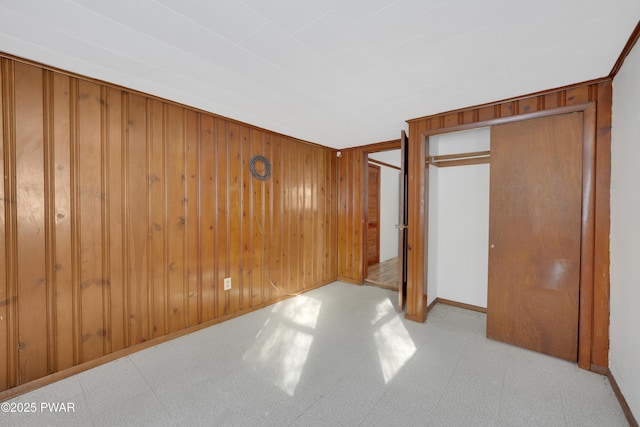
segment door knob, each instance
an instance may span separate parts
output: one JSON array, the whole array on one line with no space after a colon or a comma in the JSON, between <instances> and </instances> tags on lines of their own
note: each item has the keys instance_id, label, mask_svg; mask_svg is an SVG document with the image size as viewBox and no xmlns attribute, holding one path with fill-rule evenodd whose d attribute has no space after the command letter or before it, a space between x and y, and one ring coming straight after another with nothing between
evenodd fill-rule
<instances>
[{"instance_id":1,"label":"door knob","mask_svg":"<svg viewBox=\"0 0 640 427\"><path fill-rule=\"evenodd\" d=\"M408 227L407 225L401 224L395 224L395 228L401 230L407 229Z\"/></svg>"}]
</instances>

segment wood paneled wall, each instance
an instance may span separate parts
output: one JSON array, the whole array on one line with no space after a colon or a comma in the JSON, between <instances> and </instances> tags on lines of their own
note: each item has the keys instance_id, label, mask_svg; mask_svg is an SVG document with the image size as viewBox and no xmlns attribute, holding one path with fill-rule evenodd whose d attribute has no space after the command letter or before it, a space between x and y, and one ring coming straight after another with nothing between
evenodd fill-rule
<instances>
[{"instance_id":1,"label":"wood paneled wall","mask_svg":"<svg viewBox=\"0 0 640 427\"><path fill-rule=\"evenodd\" d=\"M511 118L515 120L531 118L540 113L560 108L592 103L596 106L595 165L595 203L594 216L595 220L593 262L593 309L590 363L596 367L608 367L609 325L609 245L610 201L611 113L612 91L611 80L604 79L522 97L411 120L409 122L409 153L410 158L409 173L409 255L407 317L419 321L424 321L426 314L424 294L426 244L422 232L426 228L423 196L426 175L424 166L425 152L425 136L500 123Z\"/></svg>"},{"instance_id":2,"label":"wood paneled wall","mask_svg":"<svg viewBox=\"0 0 640 427\"><path fill-rule=\"evenodd\" d=\"M341 156L338 160L339 177L338 190L339 199L338 208L338 279L357 284L364 284L366 269L366 240L367 204L366 194L367 182L367 154L381 151L396 150L400 148L400 139L345 149L341 151Z\"/></svg>"},{"instance_id":3,"label":"wood paneled wall","mask_svg":"<svg viewBox=\"0 0 640 427\"><path fill-rule=\"evenodd\" d=\"M337 278L337 205L338 169L335 151L145 95L49 69L14 58L2 57L0 61L1 84L0 163L4 180L0 190L0 398L10 395L11 389L43 377L94 361L119 351L141 347L142 343L209 324L270 304L287 296L270 283L291 294L332 282ZM271 176L263 182L251 176L249 164L253 155L263 155L271 161ZM232 277L232 290L223 291L223 277Z\"/></svg>"},{"instance_id":4,"label":"wood paneled wall","mask_svg":"<svg viewBox=\"0 0 640 427\"><path fill-rule=\"evenodd\" d=\"M365 281L364 272L366 236L364 231L366 222L366 199L365 195L366 183L366 172L367 164L364 152L358 148L342 150L342 156L339 160L339 200L338 209L339 213L338 220L338 279L360 285Z\"/></svg>"}]
</instances>

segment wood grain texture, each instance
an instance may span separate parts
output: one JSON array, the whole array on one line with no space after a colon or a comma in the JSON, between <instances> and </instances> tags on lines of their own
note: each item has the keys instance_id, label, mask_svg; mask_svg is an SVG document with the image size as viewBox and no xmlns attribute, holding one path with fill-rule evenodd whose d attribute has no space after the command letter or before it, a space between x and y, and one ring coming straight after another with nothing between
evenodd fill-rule
<instances>
[{"instance_id":1,"label":"wood grain texture","mask_svg":"<svg viewBox=\"0 0 640 427\"><path fill-rule=\"evenodd\" d=\"M429 154L428 141L422 135L427 128L427 122L421 122L409 129L409 143L407 148L409 152L407 203L408 207L407 234L407 242L408 248L407 255L406 318L415 321L422 322L426 321L426 310L425 285L427 274L428 210L428 170L429 166L425 167L425 160ZM442 121L440 117L434 124L439 130Z\"/></svg>"},{"instance_id":2,"label":"wood grain texture","mask_svg":"<svg viewBox=\"0 0 640 427\"><path fill-rule=\"evenodd\" d=\"M44 177L43 164L44 160L43 119L43 73L41 69L23 64L15 64L15 152L16 170L17 256L18 330L19 382L27 382L48 374L47 335L47 320L46 316L47 302L45 262L45 244L44 209L46 202L44 198Z\"/></svg>"},{"instance_id":3,"label":"wood grain texture","mask_svg":"<svg viewBox=\"0 0 640 427\"><path fill-rule=\"evenodd\" d=\"M365 283L391 290L398 291L401 271L399 264L400 264L400 257L395 257L373 265L368 267Z\"/></svg>"},{"instance_id":4,"label":"wood grain texture","mask_svg":"<svg viewBox=\"0 0 640 427\"><path fill-rule=\"evenodd\" d=\"M1 205L0 216L0 269L4 273L0 282L0 342L6 350L0 353L0 389L5 389L16 385L18 372L17 359L17 335L15 331L16 320L15 311L17 307L16 298L16 287L15 238L15 203L11 202L15 199L15 132L13 95L14 91L14 62L0 58L0 109L2 113L2 119L0 123L0 149L2 176L6 177L0 189L0 201Z\"/></svg>"},{"instance_id":5,"label":"wood grain texture","mask_svg":"<svg viewBox=\"0 0 640 427\"><path fill-rule=\"evenodd\" d=\"M380 166L369 163L368 166L367 193L367 256L367 266L379 263L380 245L380 232L379 228L380 216Z\"/></svg>"},{"instance_id":6,"label":"wood grain texture","mask_svg":"<svg viewBox=\"0 0 640 427\"><path fill-rule=\"evenodd\" d=\"M595 231L595 210L596 134L595 130L596 124L595 103L592 104L582 112L583 118L582 141L582 177L581 194L582 200L581 227L580 279L579 302L579 326L578 351L578 365L584 369L590 369L593 365L593 330L595 307L594 301L595 287L594 275L595 267L594 259ZM592 327L584 327L580 325L589 325Z\"/></svg>"},{"instance_id":7,"label":"wood grain texture","mask_svg":"<svg viewBox=\"0 0 640 427\"><path fill-rule=\"evenodd\" d=\"M559 114L570 108L584 111L591 105L595 106L596 113L595 128L595 194L593 262L584 268L593 269L593 295L591 307L581 307L581 313L586 310L592 318L586 325L581 325L581 333L592 334L591 343L587 352L590 360L582 360L580 367L589 366L591 362L608 367L609 289L609 208L610 157L611 143L611 82L608 78L593 81L488 104L466 108L451 116L450 112L409 120L410 144L415 153L425 145L425 138L431 135L486 126L513 121L541 117L546 114ZM407 314L407 318L420 319L426 273L424 266L424 251L410 250L409 260L410 288ZM410 191L410 213L420 216L420 206L424 206L423 191ZM414 227L409 229L410 244L424 238L422 228L415 229L422 224L414 218ZM422 181L426 172L424 166L411 170L413 185ZM456 118L445 128L444 116ZM529 106L527 113L522 106ZM517 114L512 114L515 105Z\"/></svg>"},{"instance_id":8,"label":"wood grain texture","mask_svg":"<svg viewBox=\"0 0 640 427\"><path fill-rule=\"evenodd\" d=\"M139 93L4 57L0 61L0 165L4 178L0 194L0 401L13 393L78 370L183 333L245 313L300 292L332 282L337 279L337 160L335 151ZM263 155L271 161L271 176L263 182L250 175L249 163L254 155ZM232 290L223 291L223 278L232 277Z\"/></svg>"},{"instance_id":9,"label":"wood grain texture","mask_svg":"<svg viewBox=\"0 0 640 427\"><path fill-rule=\"evenodd\" d=\"M578 361L578 320L581 271L582 157L582 113L571 113L495 126L491 128L491 192L490 201L487 333L488 337L572 361Z\"/></svg>"},{"instance_id":10,"label":"wood grain texture","mask_svg":"<svg viewBox=\"0 0 640 427\"><path fill-rule=\"evenodd\" d=\"M610 225L610 193L611 171L611 137L612 115L612 81L606 81L599 84L597 89L596 112L595 168L593 172L595 176L595 200L594 225L593 278L594 282L593 297L593 324L591 353L592 363L602 366L609 366L609 328L610 298L610 256L609 247Z\"/></svg>"},{"instance_id":11,"label":"wood grain texture","mask_svg":"<svg viewBox=\"0 0 640 427\"><path fill-rule=\"evenodd\" d=\"M365 229L366 207L365 200L366 164L364 157L365 153L360 149L342 150L342 156L339 160L339 188L338 195L339 199L338 220L338 276L340 280L360 284L364 283L366 258L364 249L366 234Z\"/></svg>"},{"instance_id":12,"label":"wood grain texture","mask_svg":"<svg viewBox=\"0 0 640 427\"><path fill-rule=\"evenodd\" d=\"M338 180L338 245L337 258L339 279L352 283L360 284L364 283L366 267L366 255L365 251L366 243L366 203L365 198L367 163L365 156L369 153L398 149L400 148L400 140L398 139L341 150L341 156L337 161L338 168L337 172Z\"/></svg>"}]
</instances>

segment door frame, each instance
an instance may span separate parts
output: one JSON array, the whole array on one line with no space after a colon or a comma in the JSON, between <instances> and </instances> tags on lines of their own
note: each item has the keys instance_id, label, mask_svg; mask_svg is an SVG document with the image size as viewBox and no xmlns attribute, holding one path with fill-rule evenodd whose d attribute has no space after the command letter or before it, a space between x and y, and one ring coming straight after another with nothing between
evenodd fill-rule
<instances>
[{"instance_id":1,"label":"door frame","mask_svg":"<svg viewBox=\"0 0 640 427\"><path fill-rule=\"evenodd\" d=\"M372 168L377 170L378 177L377 196L378 202L376 215L377 241L376 245L378 264L380 261L380 208L381 186L381 166L371 162L367 162L367 175L365 189L366 212L365 215L366 232L365 237L365 253L367 270L365 270L365 278L367 277L369 262L368 252L369 250L369 234L368 236L370 218L369 214L370 208L369 187L370 181L369 183L370 169Z\"/></svg>"},{"instance_id":2,"label":"door frame","mask_svg":"<svg viewBox=\"0 0 640 427\"><path fill-rule=\"evenodd\" d=\"M425 197L428 193L428 165L424 164L428 156L429 137L442 134L507 123L575 112L583 112L583 172L582 195L580 287L579 309L578 366L584 369L591 370L595 368L592 364L594 296L595 242L595 230L596 152L596 102L588 102L580 104L518 115L423 131L418 135L409 160L409 203L408 236L409 249L407 259L408 267L407 290L407 319L422 322L426 320L427 311L425 287L427 275L427 262L428 202Z\"/></svg>"}]
</instances>

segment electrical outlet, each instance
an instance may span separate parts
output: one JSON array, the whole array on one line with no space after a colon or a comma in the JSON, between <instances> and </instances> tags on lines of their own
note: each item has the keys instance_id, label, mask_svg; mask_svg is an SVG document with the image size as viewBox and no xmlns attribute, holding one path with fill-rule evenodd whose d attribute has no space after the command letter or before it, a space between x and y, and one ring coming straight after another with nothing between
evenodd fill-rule
<instances>
[{"instance_id":1,"label":"electrical outlet","mask_svg":"<svg viewBox=\"0 0 640 427\"><path fill-rule=\"evenodd\" d=\"M226 277L228 278L224 278L224 289L225 291L230 290L232 286L231 277Z\"/></svg>"}]
</instances>

